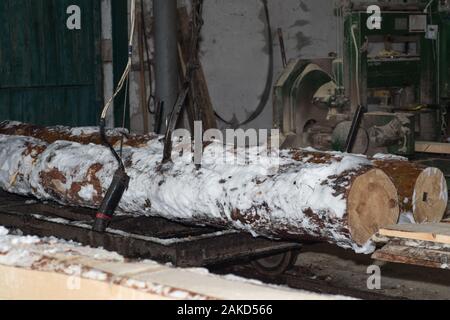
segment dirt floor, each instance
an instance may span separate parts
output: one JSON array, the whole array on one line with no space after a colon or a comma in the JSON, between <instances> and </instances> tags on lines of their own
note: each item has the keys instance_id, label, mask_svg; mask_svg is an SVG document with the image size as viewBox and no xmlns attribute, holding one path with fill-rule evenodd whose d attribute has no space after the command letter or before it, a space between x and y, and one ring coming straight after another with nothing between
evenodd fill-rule
<instances>
[{"instance_id":1,"label":"dirt floor","mask_svg":"<svg viewBox=\"0 0 450 320\"><path fill-rule=\"evenodd\" d=\"M393 297L412 299L450 299L450 270L431 269L427 268L405 265L380 262L375 262L368 256L354 254L351 251L340 249L334 246L323 244L317 244L315 245L306 245L299 256L296 265L304 273L302 277L306 276L313 280L318 279L324 280L332 286L357 289L362 291L375 292ZM381 267L381 289L373 291L367 288L367 282L369 275L367 272L368 267L375 264Z\"/></svg>"}]
</instances>

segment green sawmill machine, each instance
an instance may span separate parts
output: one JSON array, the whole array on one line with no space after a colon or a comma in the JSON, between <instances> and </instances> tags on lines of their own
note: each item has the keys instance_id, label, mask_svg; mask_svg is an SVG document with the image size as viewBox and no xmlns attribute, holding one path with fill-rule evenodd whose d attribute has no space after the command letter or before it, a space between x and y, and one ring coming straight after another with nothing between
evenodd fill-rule
<instances>
[{"instance_id":1,"label":"green sawmill machine","mask_svg":"<svg viewBox=\"0 0 450 320\"><path fill-rule=\"evenodd\" d=\"M307 60L298 59L290 61L277 82L274 92L274 125L281 131L282 147L313 147L320 150L334 150L343 151L352 125L352 121L359 106L363 106L366 111L356 136L353 152L362 154L391 153L406 156L414 155L416 140L442 142L448 134L447 129L450 94L450 66L449 62L450 28L450 0L402 1L377 1L380 10L380 29L373 28L373 13L366 10L375 1L341 1L335 7L337 50L327 57Z\"/></svg>"}]
</instances>

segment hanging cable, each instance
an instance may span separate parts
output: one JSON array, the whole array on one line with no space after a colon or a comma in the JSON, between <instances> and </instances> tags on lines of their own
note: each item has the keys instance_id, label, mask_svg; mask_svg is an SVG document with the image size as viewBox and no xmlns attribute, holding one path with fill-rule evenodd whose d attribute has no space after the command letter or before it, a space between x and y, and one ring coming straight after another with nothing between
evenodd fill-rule
<instances>
[{"instance_id":1,"label":"hanging cable","mask_svg":"<svg viewBox=\"0 0 450 320\"><path fill-rule=\"evenodd\" d=\"M215 113L216 117L221 121L228 125L232 126L236 128L246 125L253 121L261 115L265 108L270 97L273 83L274 71L274 60L273 39L271 23L267 0L261 0L263 4L264 8L265 15L267 27L267 37L269 54L268 75L263 93L260 100L259 104L255 110L247 119L240 123L234 123L226 120L221 117L216 111Z\"/></svg>"},{"instance_id":2,"label":"hanging cable","mask_svg":"<svg viewBox=\"0 0 450 320\"><path fill-rule=\"evenodd\" d=\"M355 34L355 29L357 29L357 25L352 25L351 32L354 45L355 49L355 63L356 67L355 74L355 80L358 106L362 105L361 104L360 90L359 77L359 49Z\"/></svg>"},{"instance_id":3,"label":"hanging cable","mask_svg":"<svg viewBox=\"0 0 450 320\"><path fill-rule=\"evenodd\" d=\"M128 92L129 75L132 63L133 43L134 38L136 14L135 0L131 0L131 26L128 47L128 61L122 76L114 93L105 105L102 112L100 120L100 134L103 142L109 149L118 163L119 167L114 174L111 184L108 189L97 212L93 226L93 230L97 232L105 232L108 227L119 204L125 192L128 188L130 177L127 175L123 161L122 161L123 137L122 138L120 148L120 156L116 151L107 138L106 133L106 119L107 113L117 95L119 94L125 84ZM123 121L125 121L127 96L126 94L124 104L124 112Z\"/></svg>"},{"instance_id":4,"label":"hanging cable","mask_svg":"<svg viewBox=\"0 0 450 320\"><path fill-rule=\"evenodd\" d=\"M127 107L126 109L128 96L129 84L130 81L129 76L126 82L125 93L123 108L122 123L122 128L125 128L126 117L127 111ZM119 155L121 159L123 156L124 135L125 134L122 134L121 137L120 146L120 150Z\"/></svg>"},{"instance_id":5,"label":"hanging cable","mask_svg":"<svg viewBox=\"0 0 450 320\"><path fill-rule=\"evenodd\" d=\"M435 0L430 0L428 4L426 6L424 10L424 13L427 13L429 8L433 3Z\"/></svg>"},{"instance_id":6,"label":"hanging cable","mask_svg":"<svg viewBox=\"0 0 450 320\"><path fill-rule=\"evenodd\" d=\"M131 26L128 47L128 59L127 64L120 80L117 87L115 92L105 105L101 114L101 118L106 119L107 113L117 95L119 94L123 87L128 77L131 70L132 62L132 57L133 45L135 29L135 23L136 19L135 14L135 0L131 0Z\"/></svg>"},{"instance_id":7,"label":"hanging cable","mask_svg":"<svg viewBox=\"0 0 450 320\"><path fill-rule=\"evenodd\" d=\"M128 59L127 64L115 91L105 105L102 112L100 120L100 133L103 143L108 147L118 163L120 168L124 170L123 162L121 158L117 153L112 145L108 142L105 130L107 113L111 106L114 100L121 91L129 76L131 70L134 35L135 31L136 11L135 0L131 0L131 25L128 46Z\"/></svg>"}]
</instances>

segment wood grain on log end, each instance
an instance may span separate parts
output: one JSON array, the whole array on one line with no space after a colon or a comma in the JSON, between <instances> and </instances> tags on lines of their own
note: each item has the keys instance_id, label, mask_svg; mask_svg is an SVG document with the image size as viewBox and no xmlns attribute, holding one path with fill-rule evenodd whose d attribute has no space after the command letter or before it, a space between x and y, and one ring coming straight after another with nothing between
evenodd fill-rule
<instances>
[{"instance_id":1,"label":"wood grain on log end","mask_svg":"<svg viewBox=\"0 0 450 320\"><path fill-rule=\"evenodd\" d=\"M414 187L420 174L427 168L404 160L376 160L372 163L378 168L382 170L389 176L397 189L399 200L400 209L401 213L413 212L413 204L412 200L414 192Z\"/></svg>"},{"instance_id":2,"label":"wood grain on log end","mask_svg":"<svg viewBox=\"0 0 450 320\"><path fill-rule=\"evenodd\" d=\"M362 245L366 244L369 240L380 228L397 223L400 212L398 197L396 188L389 176L379 169L373 169L362 175L357 177L353 183L348 198L348 222L352 238L357 244Z\"/></svg>"},{"instance_id":3,"label":"wood grain on log end","mask_svg":"<svg viewBox=\"0 0 450 320\"><path fill-rule=\"evenodd\" d=\"M448 199L448 187L444 175L441 170L434 168L426 168L419 176L415 184L413 202L414 206L413 213L416 223L434 222L435 223L440 222L444 217Z\"/></svg>"}]
</instances>

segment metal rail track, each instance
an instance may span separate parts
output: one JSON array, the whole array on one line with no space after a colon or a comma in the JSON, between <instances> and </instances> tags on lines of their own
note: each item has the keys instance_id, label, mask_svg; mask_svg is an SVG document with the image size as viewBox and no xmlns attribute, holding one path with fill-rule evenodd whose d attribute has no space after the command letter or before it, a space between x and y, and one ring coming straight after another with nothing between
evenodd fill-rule
<instances>
[{"instance_id":1,"label":"metal rail track","mask_svg":"<svg viewBox=\"0 0 450 320\"><path fill-rule=\"evenodd\" d=\"M308 277L304 269L299 267L295 267L279 275L271 275L258 273L251 265L244 265L246 266L217 268L219 269L211 270L218 274L233 274L244 278L258 280L268 284L285 286L290 288L308 291L322 294L337 295L351 297L358 299L369 300L408 300L408 298L389 295L375 292L371 292L353 288L331 284L324 280L319 279L313 280Z\"/></svg>"},{"instance_id":2,"label":"metal rail track","mask_svg":"<svg viewBox=\"0 0 450 320\"><path fill-rule=\"evenodd\" d=\"M178 267L200 267L276 254L298 249L301 245L297 243L281 241L274 241L263 238L254 238L249 234L231 230L224 230L206 227L188 226L161 218L151 217L117 216L113 220L109 229L104 233L94 232L91 227L95 216L95 210L61 206L54 203L43 203L27 198L0 192L0 225L13 229L19 229L26 234L30 234L45 237L53 236L61 239L70 240L93 247L101 247L118 253L128 258L141 259L150 259L164 263L171 263Z\"/></svg>"}]
</instances>

